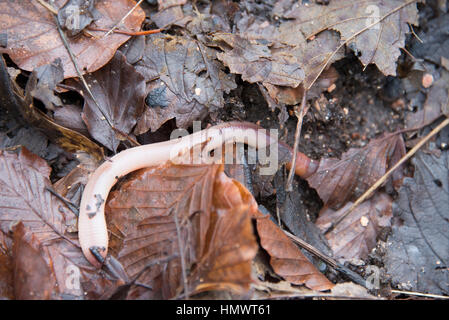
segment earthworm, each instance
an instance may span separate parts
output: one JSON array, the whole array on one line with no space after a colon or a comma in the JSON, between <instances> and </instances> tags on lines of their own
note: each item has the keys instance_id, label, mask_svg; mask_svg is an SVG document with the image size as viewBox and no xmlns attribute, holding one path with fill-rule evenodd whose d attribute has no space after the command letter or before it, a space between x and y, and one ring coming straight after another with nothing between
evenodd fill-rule
<instances>
[{"instance_id":1,"label":"earthworm","mask_svg":"<svg viewBox=\"0 0 449 320\"><path fill-rule=\"evenodd\" d=\"M228 122L211 127L177 139L135 147L120 152L99 166L90 177L83 193L80 206L78 226L79 240L83 253L89 262L96 267L100 268L107 254L108 246L108 235L104 212L105 202L111 189L118 179L133 171L143 168L160 165L169 160L178 159L191 154L192 148L200 147L202 155L210 155L211 151L221 146L232 142L243 143L258 149L267 147L274 143L278 143L279 150L291 158L292 150L288 145L278 141L265 130L252 123L246 122ZM301 177L306 178L317 170L318 162L311 159L302 153L298 152L296 162L295 173ZM287 163L288 168L292 165Z\"/></svg>"}]
</instances>

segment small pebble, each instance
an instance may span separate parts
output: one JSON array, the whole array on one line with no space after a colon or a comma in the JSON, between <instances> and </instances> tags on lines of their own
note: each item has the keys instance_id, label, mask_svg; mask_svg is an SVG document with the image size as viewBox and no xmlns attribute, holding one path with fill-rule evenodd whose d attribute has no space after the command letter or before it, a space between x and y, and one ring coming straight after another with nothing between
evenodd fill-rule
<instances>
[{"instance_id":1,"label":"small pebble","mask_svg":"<svg viewBox=\"0 0 449 320\"><path fill-rule=\"evenodd\" d=\"M425 88L429 88L433 83L434 79L432 75L428 73L425 73L422 79L422 86Z\"/></svg>"}]
</instances>

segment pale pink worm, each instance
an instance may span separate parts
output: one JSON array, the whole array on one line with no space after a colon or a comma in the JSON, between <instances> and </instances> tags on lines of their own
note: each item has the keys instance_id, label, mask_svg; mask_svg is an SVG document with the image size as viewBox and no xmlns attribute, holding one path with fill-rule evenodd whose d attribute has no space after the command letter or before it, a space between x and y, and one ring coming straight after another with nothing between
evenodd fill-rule
<instances>
[{"instance_id":1,"label":"pale pink worm","mask_svg":"<svg viewBox=\"0 0 449 320\"><path fill-rule=\"evenodd\" d=\"M131 172L142 168L160 165L175 158L181 154L189 153L192 147L201 146L201 152L205 154L227 143L235 142L244 143L255 148L264 148L275 142L291 154L291 148L275 139L265 130L251 123L245 122L228 122L176 139L163 142L140 146L124 150L105 162L93 172L85 188L81 200L78 225L79 241L84 255L91 264L99 268L101 264L92 253L90 249L95 248L103 258L106 258L108 247L108 235L104 211L105 204L110 190L119 178ZM317 162L298 151L295 171L297 175L306 178L315 172L318 166Z\"/></svg>"}]
</instances>

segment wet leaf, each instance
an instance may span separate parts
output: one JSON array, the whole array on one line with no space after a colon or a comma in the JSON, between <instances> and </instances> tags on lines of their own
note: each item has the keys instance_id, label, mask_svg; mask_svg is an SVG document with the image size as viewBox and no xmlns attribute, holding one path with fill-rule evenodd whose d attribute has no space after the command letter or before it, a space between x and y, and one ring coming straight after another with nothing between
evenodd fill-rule
<instances>
[{"instance_id":1,"label":"wet leaf","mask_svg":"<svg viewBox=\"0 0 449 320\"><path fill-rule=\"evenodd\" d=\"M99 1L91 0L68 0L65 5L60 8L57 15L60 26L66 30L67 30L67 34L71 37L73 37L79 34L85 28L93 22L95 18L100 19L101 15L96 11L95 7L95 3Z\"/></svg>"},{"instance_id":2,"label":"wet leaf","mask_svg":"<svg viewBox=\"0 0 449 320\"><path fill-rule=\"evenodd\" d=\"M257 214L257 231L263 248L267 251L270 256L270 263L276 273L291 283L299 285L303 284L311 289L320 291L329 289L334 286L325 276L318 271L315 267L303 254L300 250L285 234L279 227L266 216L261 213Z\"/></svg>"},{"instance_id":3,"label":"wet leaf","mask_svg":"<svg viewBox=\"0 0 449 320\"><path fill-rule=\"evenodd\" d=\"M176 118L177 127L188 128L196 120L204 118L209 112L213 112L223 107L224 103L223 95L236 87L233 77L224 73L220 64L215 58L215 51L202 45L196 41L181 37L158 35L147 38L145 52L141 61L136 64L136 69L143 74L147 83L147 95L146 102L147 106L144 116L140 119L135 134L145 133L149 128L153 131L157 130L162 124L171 119Z\"/></svg>"},{"instance_id":4,"label":"wet leaf","mask_svg":"<svg viewBox=\"0 0 449 320\"><path fill-rule=\"evenodd\" d=\"M333 251L334 258L346 260L364 260L375 246L377 242L377 237L381 229L391 225L392 211L392 201L391 197L384 193L376 193L373 197L362 203L347 216L330 232L325 235ZM323 231L327 230L339 217L347 211L353 202L349 203L337 211L328 208L321 212L315 224Z\"/></svg>"},{"instance_id":5,"label":"wet leaf","mask_svg":"<svg viewBox=\"0 0 449 320\"><path fill-rule=\"evenodd\" d=\"M251 83L258 82L267 82L274 85L297 87L304 79L304 72L296 57L287 52L276 53L271 51L265 41L250 41L236 34L222 33L213 34L215 42L224 42L223 49L226 44L230 48L223 53L219 53L217 56L225 65L229 67L232 73L237 73L242 75L242 79Z\"/></svg>"},{"instance_id":6,"label":"wet leaf","mask_svg":"<svg viewBox=\"0 0 449 320\"><path fill-rule=\"evenodd\" d=\"M270 257L270 264L275 272L286 280L297 285L304 285L311 289L321 291L330 289L335 285L322 274L315 267L305 256L301 251L275 223L270 218L267 213L266 216L257 209L257 204L251 193L238 182L234 181L235 186L240 190L241 197L250 205L252 215L256 220L256 229L262 248L267 252Z\"/></svg>"},{"instance_id":7,"label":"wet leaf","mask_svg":"<svg viewBox=\"0 0 449 320\"><path fill-rule=\"evenodd\" d=\"M366 147L358 149L353 148L344 153L341 159L331 158L322 159L316 172L307 179L311 187L316 189L320 197L326 206L333 208L338 208L350 201L354 201L359 197L391 168L405 153L405 146L401 134L390 133L382 137L372 140ZM402 175L401 168L398 168L393 174L392 179L393 185L396 187L400 186Z\"/></svg>"},{"instance_id":8,"label":"wet leaf","mask_svg":"<svg viewBox=\"0 0 449 320\"><path fill-rule=\"evenodd\" d=\"M130 291L129 297L165 298L174 297L184 286L182 271L181 252L183 253L189 292L196 290L230 289L237 292L246 291L251 280L250 273L251 261L257 251L248 211L241 199L238 206L226 196L239 200L239 193L232 195L227 191L221 191L226 178L218 165L176 165L168 163L164 165L139 171L117 191L112 193L107 205L109 228L111 232L111 248L131 279L155 259L178 255L169 262L151 267L139 278L139 282L149 285L153 288L152 293L138 288Z\"/></svg>"},{"instance_id":9,"label":"wet leaf","mask_svg":"<svg viewBox=\"0 0 449 320\"><path fill-rule=\"evenodd\" d=\"M434 155L418 152L412 161L415 166L415 173L413 178L405 178L403 185L399 191L399 196L393 205L394 215L398 217L398 223L393 226L392 232L387 241L385 264L387 271L391 276L393 283L401 289L438 294L449 295L449 182L447 178L449 171L449 154L446 150L438 157Z\"/></svg>"},{"instance_id":10,"label":"wet leaf","mask_svg":"<svg viewBox=\"0 0 449 320\"><path fill-rule=\"evenodd\" d=\"M2 30L6 31L8 41L6 50L13 61L22 69L32 71L37 67L59 58L61 59L65 78L75 77L77 74L67 51L63 44L57 29L54 18L48 10L36 1L16 1L0 0L0 7L2 26ZM130 36L114 33L103 38L104 32L89 31L93 36L80 35L79 37L68 38L69 45L76 59L82 73L96 71L108 62L113 56L118 47L130 38ZM100 17L95 23L95 27L109 29L122 19L135 4L133 0L120 0L116 1L97 1L95 7ZM144 11L139 7L123 22L122 30L139 31L144 18ZM59 8L66 2L62 0L57 0L54 5Z\"/></svg>"},{"instance_id":11,"label":"wet leaf","mask_svg":"<svg viewBox=\"0 0 449 320\"><path fill-rule=\"evenodd\" d=\"M444 114L449 115L449 72L443 69L441 71L441 78L435 81L428 91L426 100L425 101L422 110L418 110L416 113L412 113L408 114L407 119L407 127L412 128L419 128L427 125L431 123L437 119Z\"/></svg>"},{"instance_id":12,"label":"wet leaf","mask_svg":"<svg viewBox=\"0 0 449 320\"><path fill-rule=\"evenodd\" d=\"M39 129L51 140L67 151L72 152L84 151L98 160L103 160L103 150L96 144L84 136L72 130L66 128L56 123L48 116L33 105L30 94L26 98L17 84L11 81L7 72L5 62L2 57L0 60L0 96L2 105L7 108L21 115L25 121Z\"/></svg>"},{"instance_id":13,"label":"wet leaf","mask_svg":"<svg viewBox=\"0 0 449 320\"><path fill-rule=\"evenodd\" d=\"M52 186L49 180L50 169L45 161L21 147L17 152L0 151L0 233L7 236L11 230L13 234L13 244L6 247L12 259L14 271L14 285L15 299L62 299L63 297L82 298L83 294L80 284L81 278L87 276L88 269L93 270L82 254L75 236L71 238L66 232L66 223L73 213L69 212L54 196L44 188Z\"/></svg>"},{"instance_id":14,"label":"wet leaf","mask_svg":"<svg viewBox=\"0 0 449 320\"><path fill-rule=\"evenodd\" d=\"M377 0L357 2L346 0L332 1L328 5L310 4L300 4L295 1L282 1L273 9L277 14L285 18L294 19L296 23L300 25L302 31L308 38L324 30L335 30L339 32L343 41L347 42L348 47L354 50L362 63L366 66L371 63L375 63L379 69L386 75L396 75L396 61L401 53L399 49L405 46L405 34L410 32L408 23L418 25L418 18L416 1L407 1L397 0L389 1Z\"/></svg>"},{"instance_id":15,"label":"wet leaf","mask_svg":"<svg viewBox=\"0 0 449 320\"><path fill-rule=\"evenodd\" d=\"M101 143L109 149L115 152L121 140L126 139L116 131L129 134L135 125L138 117L142 114L144 106L145 90L145 82L141 74L135 70L133 66L126 62L125 56L118 50L112 60L105 66L96 72L86 75L85 78L93 95L98 103L98 106L89 94L85 92L83 87L80 82L75 83L75 87L83 94L85 101L82 117L92 137ZM111 125L116 129L114 130Z\"/></svg>"}]
</instances>

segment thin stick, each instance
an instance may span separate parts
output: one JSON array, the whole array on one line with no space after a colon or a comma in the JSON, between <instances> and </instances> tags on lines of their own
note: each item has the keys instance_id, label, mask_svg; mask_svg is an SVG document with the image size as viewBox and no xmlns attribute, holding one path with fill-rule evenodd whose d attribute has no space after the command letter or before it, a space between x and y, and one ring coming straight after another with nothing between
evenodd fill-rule
<instances>
[{"instance_id":1,"label":"thin stick","mask_svg":"<svg viewBox=\"0 0 449 320\"><path fill-rule=\"evenodd\" d=\"M45 189L56 197L64 203L75 215L77 218L79 215L79 210L76 205L75 205L71 202L58 193L52 188L47 186Z\"/></svg>"},{"instance_id":2,"label":"thin stick","mask_svg":"<svg viewBox=\"0 0 449 320\"><path fill-rule=\"evenodd\" d=\"M311 245L299 238L287 231L283 230L285 234L302 248L306 250L316 256L329 265L333 268L346 276L354 282L366 288L367 287L365 279L355 272L347 268L330 257L322 253L317 249Z\"/></svg>"},{"instance_id":3,"label":"thin stick","mask_svg":"<svg viewBox=\"0 0 449 320\"><path fill-rule=\"evenodd\" d=\"M109 30L103 37L106 37L112 33L129 15L141 4L143 0L139 0L137 4L125 15L122 19Z\"/></svg>"},{"instance_id":4,"label":"thin stick","mask_svg":"<svg viewBox=\"0 0 449 320\"><path fill-rule=\"evenodd\" d=\"M176 209L173 215L174 215L174 219L176 228L178 244L180 257L182 273L182 275L184 286L184 296L187 301L189 298L189 294L188 283L187 279L186 268L183 244L181 238L181 230L179 224Z\"/></svg>"},{"instance_id":5,"label":"thin stick","mask_svg":"<svg viewBox=\"0 0 449 320\"><path fill-rule=\"evenodd\" d=\"M131 36L151 35L152 34L159 33L163 30L161 29L155 29L143 31L133 32L122 30L117 30L117 29L113 31L114 33L123 34ZM94 27L89 27L87 28L91 31L108 32L111 30L107 29L100 28Z\"/></svg>"},{"instance_id":6,"label":"thin stick","mask_svg":"<svg viewBox=\"0 0 449 320\"><path fill-rule=\"evenodd\" d=\"M297 124L295 134L295 139L294 143L292 159L292 163L288 176L286 184L286 190L287 192L292 191L292 187L293 177L295 171L296 165L296 161L298 148L302 126L306 101L306 98L307 90L304 90L304 91L300 108L299 112L295 107L295 114L297 118Z\"/></svg>"},{"instance_id":7,"label":"thin stick","mask_svg":"<svg viewBox=\"0 0 449 320\"><path fill-rule=\"evenodd\" d=\"M55 15L59 14L58 13L58 10L55 8L50 4L43 0L37 0L38 2L48 10Z\"/></svg>"},{"instance_id":8,"label":"thin stick","mask_svg":"<svg viewBox=\"0 0 449 320\"><path fill-rule=\"evenodd\" d=\"M340 44L332 53L329 58L328 57L318 73L314 79L306 89L310 89L312 85L313 85L335 55L342 47L361 34L377 24L381 22L391 15L411 4L418 1L419 0L411 0L397 7L383 16L378 20L363 28L351 36Z\"/></svg>"},{"instance_id":9,"label":"thin stick","mask_svg":"<svg viewBox=\"0 0 449 320\"><path fill-rule=\"evenodd\" d=\"M412 156L426 143L436 134L449 124L449 118L447 118L442 122L421 140L403 157L391 168L375 183L361 196L357 199L347 211L334 222L331 225L324 233L325 235L331 231L359 205L363 202L379 187L388 179L393 172Z\"/></svg>"},{"instance_id":10,"label":"thin stick","mask_svg":"<svg viewBox=\"0 0 449 320\"><path fill-rule=\"evenodd\" d=\"M445 296L439 295L422 293L418 292L407 291L395 290L391 290L392 293L401 294L411 295L418 296L433 298L442 299L449 299L449 296Z\"/></svg>"},{"instance_id":11,"label":"thin stick","mask_svg":"<svg viewBox=\"0 0 449 320\"><path fill-rule=\"evenodd\" d=\"M64 46L66 49L73 64L77 74L79 78L80 78L84 88L89 94L93 101L105 120L106 120L109 126L117 133L123 136L129 141L136 146L140 145L138 142L127 134L116 128L114 126L103 111L100 106L98 102L91 91L87 83L80 70L75 57L70 47L64 32L61 27L57 18L57 11L54 7L42 0L38 0L41 5L42 5L52 13L53 13L53 17L59 34Z\"/></svg>"}]
</instances>

